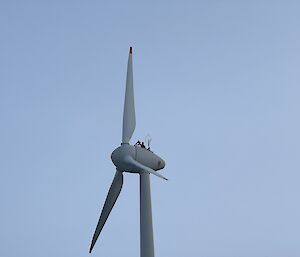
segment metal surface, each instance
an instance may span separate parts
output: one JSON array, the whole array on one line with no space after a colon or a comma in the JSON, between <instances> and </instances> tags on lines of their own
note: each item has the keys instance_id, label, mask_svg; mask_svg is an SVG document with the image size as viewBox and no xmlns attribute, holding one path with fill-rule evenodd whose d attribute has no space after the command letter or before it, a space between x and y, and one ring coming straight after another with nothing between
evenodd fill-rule
<instances>
[{"instance_id":1,"label":"metal surface","mask_svg":"<svg viewBox=\"0 0 300 257\"><path fill-rule=\"evenodd\" d=\"M128 163L128 164L132 164L132 169L141 174L142 173L150 173L158 177L163 179L168 180L168 179L163 176L159 173L148 167L140 163L135 160L130 156L126 156L124 161Z\"/></svg>"},{"instance_id":2,"label":"metal surface","mask_svg":"<svg viewBox=\"0 0 300 257\"><path fill-rule=\"evenodd\" d=\"M116 171L115 176L112 183L110 188L104 205L97 225L96 229L94 233L89 252L91 253L92 250L99 236L100 232L101 232L108 217L120 193L122 188L123 182L123 176L122 172Z\"/></svg>"},{"instance_id":3,"label":"metal surface","mask_svg":"<svg viewBox=\"0 0 300 257\"><path fill-rule=\"evenodd\" d=\"M151 200L150 179L150 175L147 173L141 173L140 176L140 257L154 257L154 243L153 234L152 215Z\"/></svg>"},{"instance_id":4,"label":"metal surface","mask_svg":"<svg viewBox=\"0 0 300 257\"><path fill-rule=\"evenodd\" d=\"M128 59L127 76L126 83L125 100L124 104L123 121L122 142L123 143L129 143L130 140L133 133L135 129L136 123L135 116L134 95L133 82L133 78L132 57L132 48L130 48L129 58Z\"/></svg>"}]
</instances>

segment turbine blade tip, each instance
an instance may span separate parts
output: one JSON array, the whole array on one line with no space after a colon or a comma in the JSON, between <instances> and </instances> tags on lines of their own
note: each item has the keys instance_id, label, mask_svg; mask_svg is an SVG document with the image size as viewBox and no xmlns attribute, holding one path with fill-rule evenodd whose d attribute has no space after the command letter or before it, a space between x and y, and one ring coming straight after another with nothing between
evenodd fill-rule
<instances>
[{"instance_id":1,"label":"turbine blade tip","mask_svg":"<svg viewBox=\"0 0 300 257\"><path fill-rule=\"evenodd\" d=\"M130 47L130 51L129 51L131 55L132 53L132 47Z\"/></svg>"},{"instance_id":2,"label":"turbine blade tip","mask_svg":"<svg viewBox=\"0 0 300 257\"><path fill-rule=\"evenodd\" d=\"M95 244L91 244L89 251L89 253L91 253L93 249L94 245Z\"/></svg>"}]
</instances>

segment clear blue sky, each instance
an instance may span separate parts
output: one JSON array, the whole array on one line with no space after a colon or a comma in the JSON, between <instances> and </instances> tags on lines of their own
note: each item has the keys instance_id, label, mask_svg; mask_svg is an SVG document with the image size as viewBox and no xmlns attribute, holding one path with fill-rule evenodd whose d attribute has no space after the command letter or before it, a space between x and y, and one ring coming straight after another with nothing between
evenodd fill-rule
<instances>
[{"instance_id":1,"label":"clear blue sky","mask_svg":"<svg viewBox=\"0 0 300 257\"><path fill-rule=\"evenodd\" d=\"M293 257L300 256L300 186L300 123L299 119L300 103L300 30L299 1L153 1L149 2L131 1L2 1L0 6L0 257L77 257L89 256L88 249L102 206L115 172L110 157L111 151L120 144L126 68L129 45L134 47L134 72L137 124L133 140L143 139L149 132L152 137L152 149L166 160L165 176L169 178L168 182L152 177L152 196L156 257ZM123 190L91 256L139 256L139 193L138 176L126 173Z\"/></svg>"}]
</instances>

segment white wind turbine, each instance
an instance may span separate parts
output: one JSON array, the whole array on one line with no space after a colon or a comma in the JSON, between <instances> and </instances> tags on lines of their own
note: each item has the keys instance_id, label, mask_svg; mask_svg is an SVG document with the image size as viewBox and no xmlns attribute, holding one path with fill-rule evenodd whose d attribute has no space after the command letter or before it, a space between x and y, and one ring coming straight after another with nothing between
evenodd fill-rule
<instances>
[{"instance_id":1,"label":"white wind turbine","mask_svg":"<svg viewBox=\"0 0 300 257\"><path fill-rule=\"evenodd\" d=\"M151 197L150 186L150 173L166 180L168 180L156 171L162 169L166 166L164 160L143 146L139 145L130 145L129 142L136 127L134 100L133 80L132 61L132 47L130 47L128 62L125 98L123 118L123 122L122 141L121 145L112 152L111 157L112 161L116 167L116 173L110 188L101 213L91 244L89 252L91 252L114 205L121 191L123 183L123 172L136 173L140 174L140 257L154 257L153 227L152 222Z\"/></svg>"}]
</instances>

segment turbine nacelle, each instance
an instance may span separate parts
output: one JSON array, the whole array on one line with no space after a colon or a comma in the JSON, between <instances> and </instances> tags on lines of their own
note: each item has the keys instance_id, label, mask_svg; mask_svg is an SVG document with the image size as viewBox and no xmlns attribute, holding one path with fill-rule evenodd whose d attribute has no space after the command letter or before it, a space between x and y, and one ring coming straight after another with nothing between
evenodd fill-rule
<instances>
[{"instance_id":1,"label":"turbine nacelle","mask_svg":"<svg viewBox=\"0 0 300 257\"><path fill-rule=\"evenodd\" d=\"M135 146L128 144L123 144L112 152L111 157L112 161L118 170L121 171L133 173L139 173L143 172L143 168L136 164L136 162L153 170L156 171L164 168L165 164L164 160L155 154L151 151L136 145Z\"/></svg>"}]
</instances>

